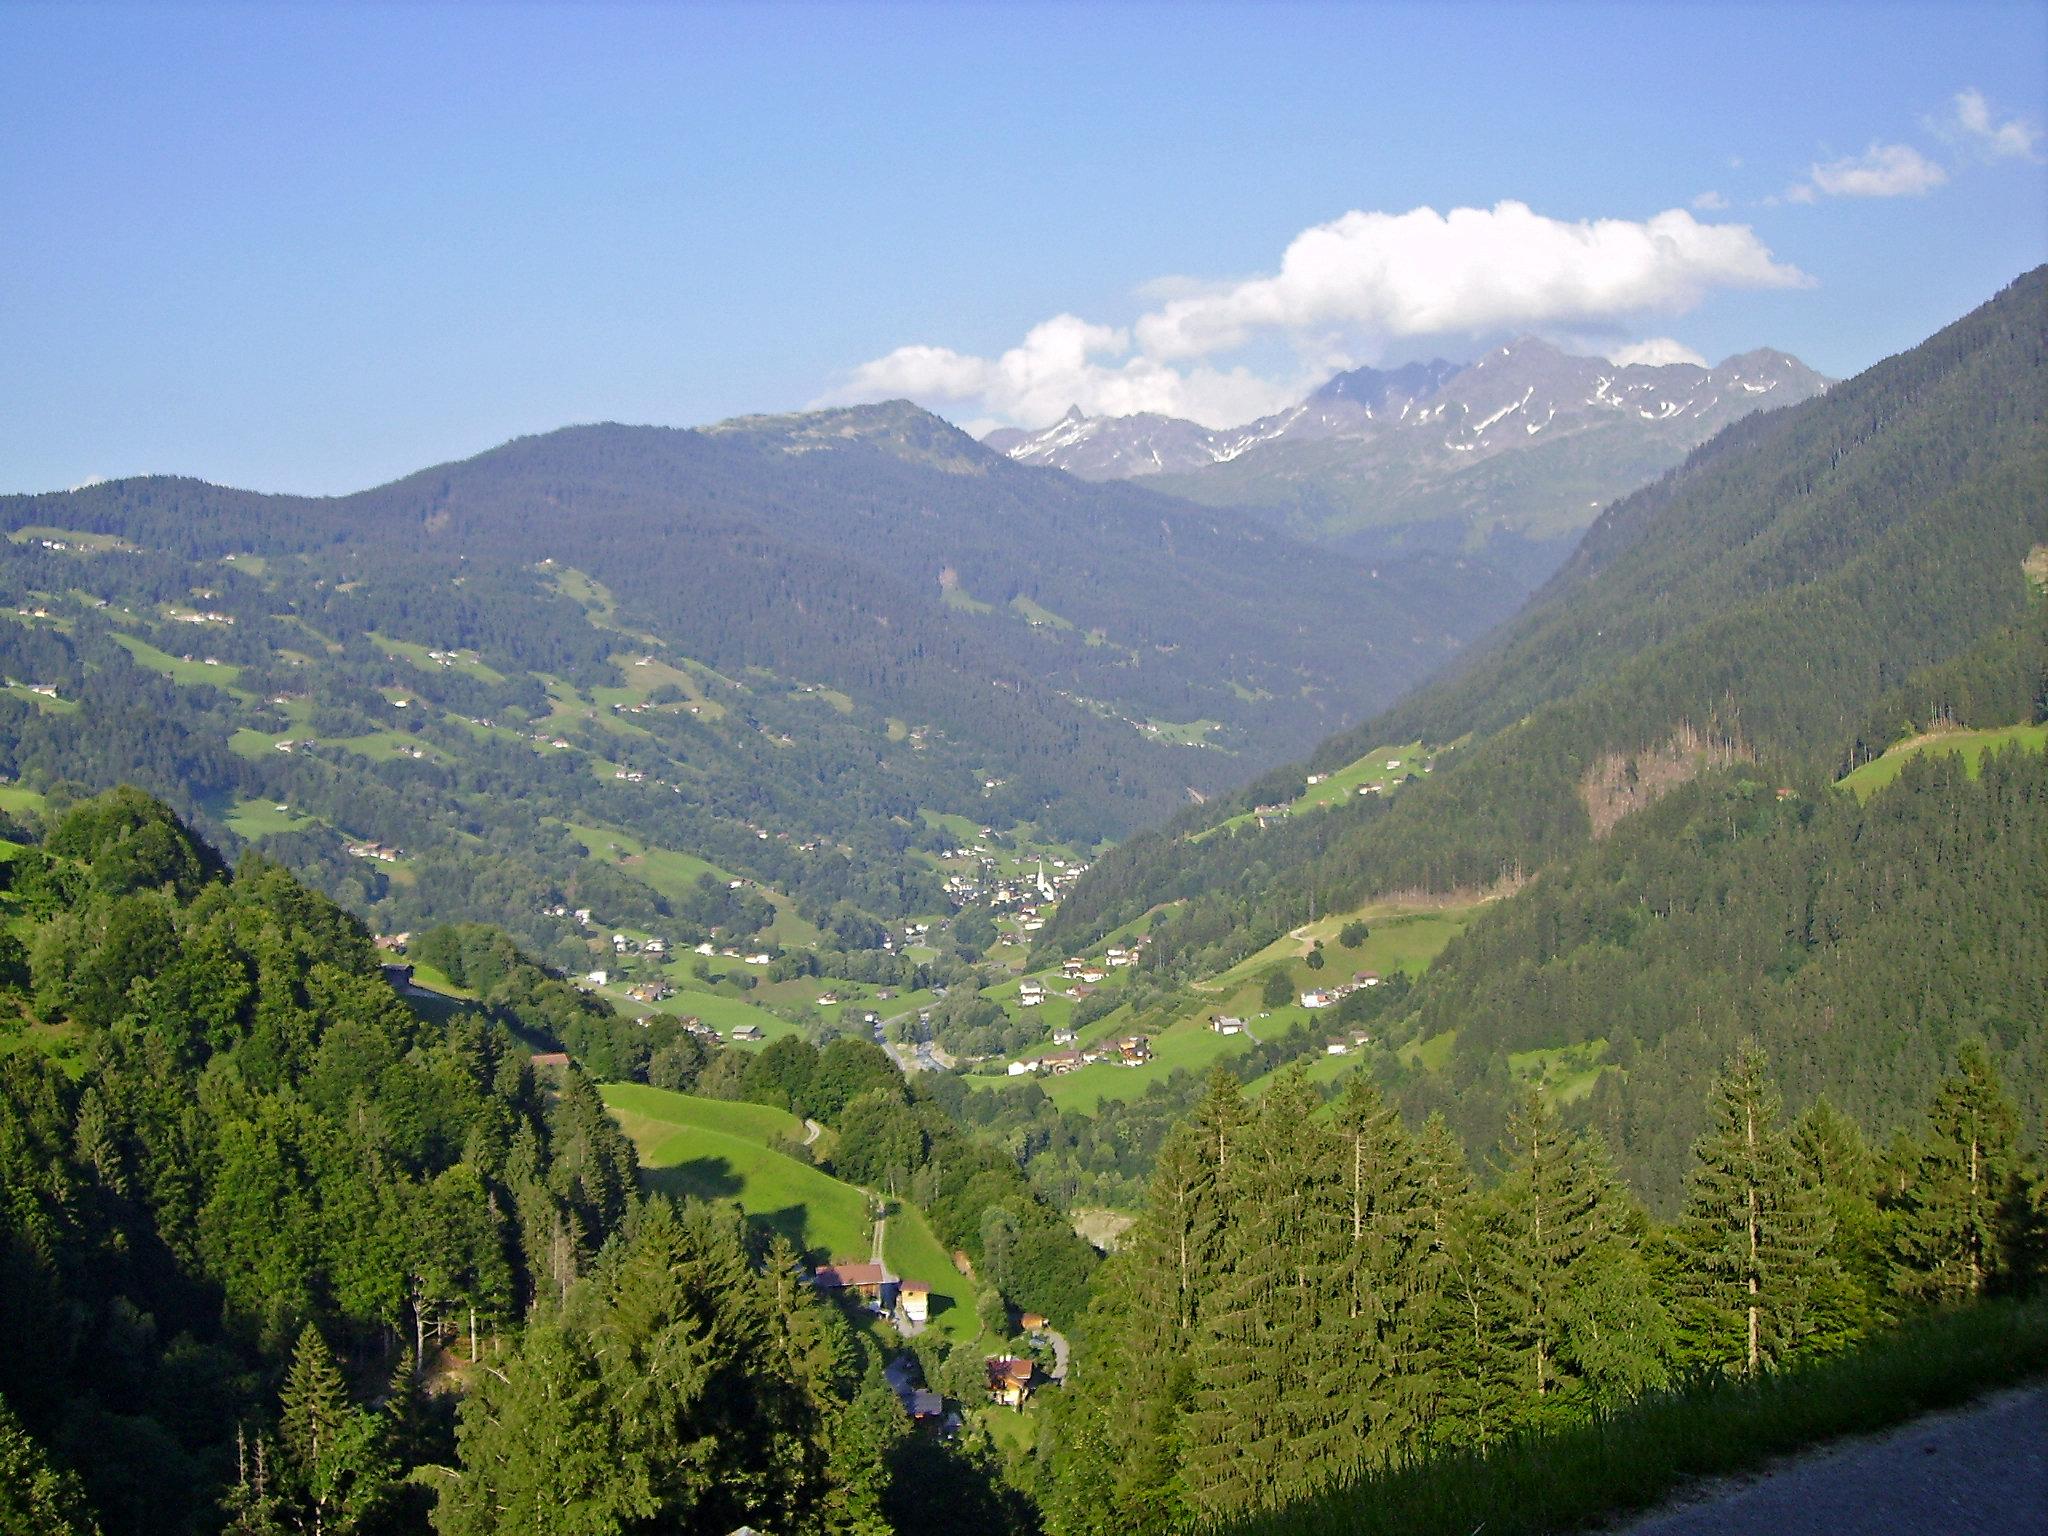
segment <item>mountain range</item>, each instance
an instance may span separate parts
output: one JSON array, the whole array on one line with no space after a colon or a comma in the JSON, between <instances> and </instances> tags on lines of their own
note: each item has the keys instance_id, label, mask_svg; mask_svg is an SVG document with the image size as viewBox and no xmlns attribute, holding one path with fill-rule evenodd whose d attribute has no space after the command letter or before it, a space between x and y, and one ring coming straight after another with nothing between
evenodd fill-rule
<instances>
[{"instance_id":1,"label":"mountain range","mask_svg":"<svg viewBox=\"0 0 2048 1536\"><path fill-rule=\"evenodd\" d=\"M1826 389L1828 381L1786 353L1757 349L1708 368L1685 363L1621 365L1565 351L1527 335L1461 367L1439 360L1386 371L1364 368L1338 374L1294 408L1240 427L1217 430L1162 416L1086 417L1077 410L1039 432L998 429L984 441L1020 462L1052 465L1088 479L1135 478L1190 501L1251 509L1298 536L1329 542L1373 560L1419 550L1484 552L1531 584L1559 562L1604 505L1662 474L1726 425L1751 413L1797 403Z\"/></svg>"}]
</instances>

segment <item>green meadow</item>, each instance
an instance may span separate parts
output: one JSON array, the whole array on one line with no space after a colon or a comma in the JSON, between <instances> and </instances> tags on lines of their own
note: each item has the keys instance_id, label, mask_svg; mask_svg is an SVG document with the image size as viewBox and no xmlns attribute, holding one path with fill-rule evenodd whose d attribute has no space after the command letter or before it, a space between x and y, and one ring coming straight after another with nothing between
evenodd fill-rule
<instances>
[{"instance_id":1,"label":"green meadow","mask_svg":"<svg viewBox=\"0 0 2048 1536\"><path fill-rule=\"evenodd\" d=\"M2037 752L2048 746L2048 723L1979 730L1934 733L1895 745L1878 758L1864 764L1837 782L1863 800L1898 777L1906 762L1918 757L1936 754L1961 755L1967 772L1975 778L1985 754L2016 744Z\"/></svg>"}]
</instances>

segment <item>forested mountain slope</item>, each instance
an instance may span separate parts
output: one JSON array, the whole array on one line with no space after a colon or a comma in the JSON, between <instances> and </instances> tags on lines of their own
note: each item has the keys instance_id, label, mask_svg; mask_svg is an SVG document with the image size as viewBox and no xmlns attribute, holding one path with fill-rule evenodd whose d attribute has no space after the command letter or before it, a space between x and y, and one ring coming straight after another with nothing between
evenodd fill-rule
<instances>
[{"instance_id":1,"label":"forested mountain slope","mask_svg":"<svg viewBox=\"0 0 2048 1536\"><path fill-rule=\"evenodd\" d=\"M747 419L700 431L594 425L533 437L354 496L331 499L253 496L187 481L135 480L0 502L0 524L82 529L208 562L232 553L312 556L336 582L377 575L396 561L448 590L460 563L500 570L551 561L588 572L616 595L628 622L707 665L828 683L891 715L932 724L1033 779L1042 798L1070 796L1119 829L1169 808L1190 784L1213 790L1407 688L1498 615L1499 592L1452 570L1419 574L1411 587L1232 518L1125 486L1094 486L1011 463L915 407L897 403L795 417ZM1189 753L1152 740L1154 722L1212 732L1225 753Z\"/></svg>"},{"instance_id":2,"label":"forested mountain slope","mask_svg":"<svg viewBox=\"0 0 2048 1536\"><path fill-rule=\"evenodd\" d=\"M53 1536L282 1536L286 1532L467 1536L510 1531L727 1532L741 1526L820 1536L930 1527L943 1513L1000 1535L1026 1530L1019 1494L1001 1487L989 1460L910 1432L873 1326L803 1282L830 1250L797 1251L769 1214L641 1190L635 1153L586 1073L661 1077L819 1117L834 1128L832 1171L871 1189L912 1179L947 1247L969 1255L986 1308L1083 1306L1095 1257L999 1151L973 1143L871 1043L845 1040L823 1052L793 1038L757 1055L711 1048L667 1018L631 1022L534 964L495 930L441 929L420 944L465 982L464 999L397 984L359 922L263 859L230 872L162 805L124 788L53 816L40 843L0 842L0 1331L0 1528ZM980 1394L982 1353L961 1347L953 1373Z\"/></svg>"},{"instance_id":3,"label":"forested mountain slope","mask_svg":"<svg viewBox=\"0 0 2048 1536\"><path fill-rule=\"evenodd\" d=\"M984 824L1066 861L1283 756L1388 698L1451 655L1504 600L1472 572L1372 572L1207 510L1011 463L914 407L889 405L688 430L590 426L532 438L353 497L261 496L182 479L140 479L0 502L0 776L65 794L139 783L227 847L256 843L389 933L450 921L502 922L547 958L570 967L593 926L759 931L697 898L699 877L748 878L822 928L845 906L880 920L950 914L938 855Z\"/></svg>"},{"instance_id":4,"label":"forested mountain slope","mask_svg":"<svg viewBox=\"0 0 2048 1536\"><path fill-rule=\"evenodd\" d=\"M1938 336L1803 405L1736 423L1663 481L1609 509L1559 576L1452 677L1317 749L1305 771L1334 770L1380 742L1461 743L1429 780L1396 797L1196 841L1190 836L1257 803L1299 794L1303 770L1276 773L1160 834L1141 836L1101 863L1045 932L1046 946L1072 945L1166 899L1197 897L1184 922L1205 944L1228 931L1254 949L1309 914L1401 888L1485 887L1529 872L1585 844L1596 828L1711 761L1752 760L1832 774L1891 739L1878 718L1935 669L1972 663L1999 698L1983 706L2010 721L2035 708L2027 553L2048 537L2048 328L2044 328L2044 272L2038 269Z\"/></svg>"}]
</instances>

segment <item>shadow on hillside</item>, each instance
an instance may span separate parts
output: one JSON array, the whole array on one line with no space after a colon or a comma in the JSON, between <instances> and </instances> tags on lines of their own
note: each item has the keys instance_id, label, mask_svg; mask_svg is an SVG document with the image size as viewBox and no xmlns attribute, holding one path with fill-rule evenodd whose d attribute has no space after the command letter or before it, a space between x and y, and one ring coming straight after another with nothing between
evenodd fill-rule
<instances>
[{"instance_id":1,"label":"shadow on hillside","mask_svg":"<svg viewBox=\"0 0 2048 1536\"><path fill-rule=\"evenodd\" d=\"M711 1156L691 1159L667 1167L645 1171L645 1181L649 1189L676 1199L687 1197L705 1200L737 1200L744 1183L728 1160L722 1157Z\"/></svg>"}]
</instances>

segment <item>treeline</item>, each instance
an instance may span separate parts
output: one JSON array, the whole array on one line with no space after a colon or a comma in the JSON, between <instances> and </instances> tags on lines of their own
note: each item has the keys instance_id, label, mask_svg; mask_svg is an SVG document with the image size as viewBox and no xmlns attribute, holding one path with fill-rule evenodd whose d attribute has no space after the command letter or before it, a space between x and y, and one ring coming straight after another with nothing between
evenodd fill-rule
<instances>
[{"instance_id":1,"label":"treeline","mask_svg":"<svg viewBox=\"0 0 2048 1536\"><path fill-rule=\"evenodd\" d=\"M1355 1079L1329 1115L1303 1078L1291 1075L1251 1102L1224 1076L1163 1149L1143 1213L1099 1278L1077 1387L1060 1397L1047 1529L1057 1534L1169 1532L1271 1508L1431 1450L1494 1444L1527 1428L1573 1422L1704 1371L1751 1377L1845 1347L1914 1308L2036 1288L2047 1280L2048 1175L2019 1158L2016 1113L1980 1048L1965 1046L1908 1143L1875 1154L1851 1119L1823 1100L1787 1126L1762 1052L1742 1047L1713 1085L1676 1221L1652 1223L1613 1172L1599 1137L1569 1131L1538 1096L1516 1116L1498 1184L1480 1192L1453 1132L1438 1118L1411 1133L1368 1082Z\"/></svg>"}]
</instances>

